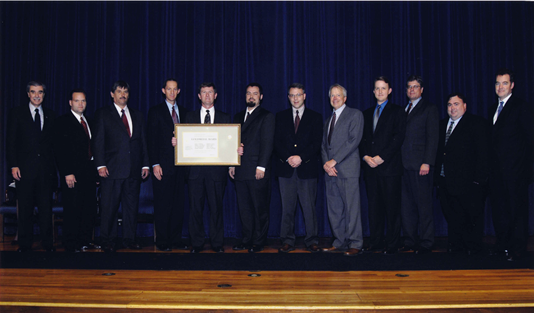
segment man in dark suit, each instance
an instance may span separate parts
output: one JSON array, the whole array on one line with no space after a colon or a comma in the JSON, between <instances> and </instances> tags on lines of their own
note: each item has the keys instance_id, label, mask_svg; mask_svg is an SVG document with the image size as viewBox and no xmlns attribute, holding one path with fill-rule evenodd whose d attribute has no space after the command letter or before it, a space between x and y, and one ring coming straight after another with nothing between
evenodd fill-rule
<instances>
[{"instance_id":1,"label":"man in dark suit","mask_svg":"<svg viewBox=\"0 0 534 313\"><path fill-rule=\"evenodd\" d=\"M315 208L317 185L318 170L322 137L322 115L305 106L306 93L303 85L299 83L294 83L288 87L288 97L292 107L276 114L276 123L274 140L275 164L275 173L278 178L282 203L281 231L280 235L283 246L278 251L284 253L289 252L295 249L295 236L294 232L295 212L298 198L301 203L306 229L305 245L310 252L319 252L317 232L317 220Z\"/></svg>"},{"instance_id":2,"label":"man in dark suit","mask_svg":"<svg viewBox=\"0 0 534 313\"><path fill-rule=\"evenodd\" d=\"M434 231L432 197L433 181L433 171L438 142L439 120L439 113L435 105L421 97L423 92L423 78L414 75L407 78L407 95L410 101L405 109L407 116L405 138L401 150L404 171L402 179L401 212L401 220L404 237L404 246L400 250L405 251L415 250L416 255L430 253L434 243Z\"/></svg>"},{"instance_id":3,"label":"man in dark suit","mask_svg":"<svg viewBox=\"0 0 534 313\"><path fill-rule=\"evenodd\" d=\"M54 150L59 171L62 190L62 200L64 209L63 232L63 242L66 252L79 252L83 250L96 248L92 240L92 235L94 224L94 218L96 214L96 169L94 165L91 148L91 126L84 113L86 109L86 95L82 89L74 89L71 93L70 107L71 111L56 119L54 134L55 141Z\"/></svg>"},{"instance_id":4,"label":"man in dark suit","mask_svg":"<svg viewBox=\"0 0 534 313\"><path fill-rule=\"evenodd\" d=\"M187 167L174 165L174 148L168 143L173 139L174 125L184 121L188 110L181 106L176 104L177 97L180 92L178 82L171 78L166 80L162 90L165 97L165 101L149 108L147 127L148 135L147 145L150 163L154 174L153 184L154 206L154 218L156 234L156 247L162 251L170 251L174 249L187 250L188 246L182 242L182 232L184 212L186 173Z\"/></svg>"},{"instance_id":5,"label":"man in dark suit","mask_svg":"<svg viewBox=\"0 0 534 313\"><path fill-rule=\"evenodd\" d=\"M122 208L123 224L123 246L132 249L141 249L140 245L135 241L140 188L141 181L149 176L149 165L146 142L146 133L143 116L140 112L128 106L129 92L129 85L123 81L117 81L113 86L110 94L115 103L111 105L100 108L95 114L92 148L96 167L101 178L101 235L104 252L114 252L119 248L116 244L117 234L117 223L119 204Z\"/></svg>"},{"instance_id":6,"label":"man in dark suit","mask_svg":"<svg viewBox=\"0 0 534 313\"><path fill-rule=\"evenodd\" d=\"M449 117L444 119L440 122L439 135L439 140L434 178L438 186L438 195L444 215L448 224L448 251L453 253L463 251L472 254L479 252L482 246L485 189L487 182L489 169L488 138L489 125L486 120L478 116L466 113L465 95L456 92L448 96L447 110Z\"/></svg>"},{"instance_id":7,"label":"man in dark suit","mask_svg":"<svg viewBox=\"0 0 534 313\"><path fill-rule=\"evenodd\" d=\"M242 225L243 238L242 243L233 247L234 250L247 250L251 253L262 251L266 241L269 224L270 191L271 185L271 157L273 149L275 118L272 113L260 106L263 97L262 86L257 83L251 83L247 85L246 94L247 109L238 113L234 117L233 123L241 123L241 141L244 146L244 150L240 167L231 167L229 171L230 176L235 179L235 184L237 199Z\"/></svg>"},{"instance_id":8,"label":"man in dark suit","mask_svg":"<svg viewBox=\"0 0 534 313\"><path fill-rule=\"evenodd\" d=\"M218 253L224 253L223 244L224 235L223 212L223 199L228 178L227 175L227 167L223 166L191 166L188 180L190 204L189 230L191 239L192 247L191 253L199 253L203 248L205 237L203 213L206 199L210 210L210 228L209 233L212 249ZM226 124L231 123L231 119L230 115L224 112L217 110L214 106L217 95L216 87L212 82L200 84L198 96L202 105L200 109L188 113L186 119L186 123L197 124Z\"/></svg>"},{"instance_id":9,"label":"man in dark suit","mask_svg":"<svg viewBox=\"0 0 534 313\"><path fill-rule=\"evenodd\" d=\"M495 91L499 100L491 106L489 110L490 117L493 122L490 141L490 151L491 155L490 166L490 177L489 181L492 215L496 236L496 242L491 254L505 254L511 262L526 255L528 232L528 186L532 177L534 130L534 125L532 108L523 100L512 94L514 86L514 76L511 70L501 69L496 73Z\"/></svg>"},{"instance_id":10,"label":"man in dark suit","mask_svg":"<svg viewBox=\"0 0 534 313\"><path fill-rule=\"evenodd\" d=\"M53 151L51 143L54 120L56 116L54 111L42 107L46 91L46 87L42 82L30 81L25 89L31 102L12 109L8 119L6 147L8 165L11 169L13 177L16 181L16 185L18 204L18 236L19 252L31 251L33 240L33 225L32 218L34 210L35 202L38 208L40 225L40 234L43 248L49 252L55 251L52 235L52 192L57 183L57 175L53 155Z\"/></svg>"},{"instance_id":11,"label":"man in dark suit","mask_svg":"<svg viewBox=\"0 0 534 313\"><path fill-rule=\"evenodd\" d=\"M363 242L361 219L361 209L359 184L360 166L359 146L363 133L364 121L362 111L346 106L347 94L346 89L337 83L330 87L329 95L331 105L333 109L333 114L325 123L323 129L323 137L321 151L323 167L326 173L325 177L328 214L334 240L331 247L323 249L324 252L333 252L344 251L344 256L355 256L361 253Z\"/></svg>"},{"instance_id":12,"label":"man in dark suit","mask_svg":"<svg viewBox=\"0 0 534 313\"><path fill-rule=\"evenodd\" d=\"M363 162L364 176L369 204L370 243L363 250L368 251L374 251L382 249L385 254L395 254L400 244L401 223L400 218L401 186L401 179L403 171L401 156L401 147L404 139L406 124L406 115L402 108L388 101L388 98L392 91L388 77L380 76L375 79L373 92L378 103L364 111L364 130L361 147L364 163ZM384 226L387 222L386 237L384 241Z\"/></svg>"}]
</instances>

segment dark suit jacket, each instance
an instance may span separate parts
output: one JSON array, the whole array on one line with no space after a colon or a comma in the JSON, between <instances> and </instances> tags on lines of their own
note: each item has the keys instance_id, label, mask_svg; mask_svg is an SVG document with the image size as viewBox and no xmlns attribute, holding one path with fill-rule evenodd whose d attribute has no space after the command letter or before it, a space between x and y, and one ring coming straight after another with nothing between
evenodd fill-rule
<instances>
[{"instance_id":1,"label":"dark suit jacket","mask_svg":"<svg viewBox=\"0 0 534 313\"><path fill-rule=\"evenodd\" d=\"M373 122L376 105L374 105L363 112L364 118L364 130L362 140L360 147L362 157L366 155L372 157L379 155L385 162L373 169L366 162L362 162L364 170L364 175L373 171L380 176L397 176L402 175L403 171L401 152L401 147L403 143L406 129L406 114L402 108L388 101L380 116L374 134L373 131Z\"/></svg>"},{"instance_id":2,"label":"dark suit jacket","mask_svg":"<svg viewBox=\"0 0 534 313\"><path fill-rule=\"evenodd\" d=\"M272 113L260 106L259 105L247 119L245 123L244 121L246 110L237 113L234 117L234 123L241 123L241 141L244 145L244 153L241 157L241 166L235 166L235 180L255 180L256 170L258 166L266 169L264 178L269 178L271 174L271 159L273 148L275 125L275 117Z\"/></svg>"},{"instance_id":3,"label":"dark suit jacket","mask_svg":"<svg viewBox=\"0 0 534 313\"><path fill-rule=\"evenodd\" d=\"M186 170L189 167L181 166L175 166L174 148L171 144L171 141L174 136L174 124L170 113L167 104L164 102L150 108L148 114L147 131L148 129L147 145L150 164L152 166L158 164L161 166L164 174L174 175L176 173L180 173L186 180ZM188 110L183 107L178 105L179 116L181 124L185 122L187 116Z\"/></svg>"},{"instance_id":4,"label":"dark suit jacket","mask_svg":"<svg viewBox=\"0 0 534 313\"><path fill-rule=\"evenodd\" d=\"M96 111L92 130L93 134L92 147L93 154L96 167L106 166L109 172L108 179L125 179L129 177L141 180L141 171L143 167L149 167L146 140L146 133L143 116L140 112L128 106L133 124L133 132L130 138L121 118L113 104L101 108Z\"/></svg>"},{"instance_id":5,"label":"dark suit jacket","mask_svg":"<svg viewBox=\"0 0 534 313\"><path fill-rule=\"evenodd\" d=\"M38 168L44 169L50 175L53 183L54 178L57 186L57 176L52 147L52 133L56 115L53 111L43 107L44 117L44 123L40 137L35 136L33 124L34 122L30 111L28 102L11 110L8 121L6 144L7 160L9 169L16 167L20 168L22 178L31 178L35 176Z\"/></svg>"},{"instance_id":6,"label":"dark suit jacket","mask_svg":"<svg viewBox=\"0 0 534 313\"><path fill-rule=\"evenodd\" d=\"M532 178L533 151L534 135L534 125L532 108L523 100L517 97L512 94L500 114L496 122L492 127L491 136L491 173L494 177L507 180L509 179ZM499 103L494 103L489 110L489 117L493 122L493 116Z\"/></svg>"},{"instance_id":7,"label":"dark suit jacket","mask_svg":"<svg viewBox=\"0 0 534 313\"><path fill-rule=\"evenodd\" d=\"M209 175L207 176L215 181L227 181L228 177L228 166L191 166L190 168L189 179L195 179L199 178L203 175ZM215 109L215 117L214 124L227 124L231 123L231 119L230 115L219 110ZM200 109L194 111L188 112L186 118L185 123L192 124L200 124L201 120Z\"/></svg>"},{"instance_id":8,"label":"dark suit jacket","mask_svg":"<svg viewBox=\"0 0 534 313\"><path fill-rule=\"evenodd\" d=\"M320 153L322 138L322 115L306 107L302 116L297 133L294 132L294 122L292 108L282 111L276 114L275 132L274 141L274 150L276 158L275 165L275 176L289 178L292 176L295 169L291 167L286 160L293 155L299 155L302 160L301 165L296 168L297 174L299 178L303 179L318 178L319 168Z\"/></svg>"},{"instance_id":9,"label":"dark suit jacket","mask_svg":"<svg viewBox=\"0 0 534 313\"><path fill-rule=\"evenodd\" d=\"M439 115L437 107L432 103L422 98L420 101L408 116L406 122L406 131L404 141L401 149L403 166L408 170L419 170L422 164L428 164L433 166L435 161L438 142L439 122Z\"/></svg>"},{"instance_id":10,"label":"dark suit jacket","mask_svg":"<svg viewBox=\"0 0 534 313\"><path fill-rule=\"evenodd\" d=\"M88 150L90 141L83 127L70 110L69 112L56 119L54 130L54 149L61 182L64 184L65 176L73 174L78 178L88 172L86 168L90 162ZM86 117L89 128L94 137L93 124ZM96 168L93 172L92 179L96 178Z\"/></svg>"},{"instance_id":11,"label":"dark suit jacket","mask_svg":"<svg viewBox=\"0 0 534 313\"><path fill-rule=\"evenodd\" d=\"M446 133L449 126L449 119L448 117L440 121L438 150L436 160L436 167L434 173L435 180L438 181L441 171L442 164L444 164L445 172L445 181L449 194L463 194L472 192L473 182L483 185L487 183L489 171L489 124L484 118L467 113L465 113L454 129L445 146L445 139Z\"/></svg>"}]
</instances>

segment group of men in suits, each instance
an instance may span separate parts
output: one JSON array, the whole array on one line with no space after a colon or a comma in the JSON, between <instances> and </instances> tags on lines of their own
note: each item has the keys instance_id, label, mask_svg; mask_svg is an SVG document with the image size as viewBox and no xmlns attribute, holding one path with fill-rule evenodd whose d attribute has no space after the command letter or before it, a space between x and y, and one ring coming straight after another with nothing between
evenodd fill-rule
<instances>
[{"instance_id":1,"label":"group of men in suits","mask_svg":"<svg viewBox=\"0 0 534 313\"><path fill-rule=\"evenodd\" d=\"M504 68L496 74L495 90L499 100L489 111L494 114L492 123L467 112L467 98L460 92L451 93L447 99L447 117L440 122L437 106L423 98L424 83L420 75L407 78L406 93L410 102L403 108L390 102L391 86L387 77L382 76L375 78L373 92L377 103L363 112L347 106L347 90L339 84L332 85L328 91L333 114L323 122L321 114L305 107L306 93L303 84L293 83L288 87L288 99L291 107L274 115L262 107L263 93L261 84L251 82L246 88L246 109L236 114L232 122L241 124L241 166L228 168L223 166L174 166L174 125L180 123L203 124L231 124L231 116L215 108L217 92L214 83L203 83L199 88L200 109L190 112L175 102L180 91L176 79L167 79L162 89L165 101L150 108L146 130L141 112L127 106L130 88L125 81L117 81L110 90L114 104L100 108L90 122L84 114L87 105L85 91L77 88L71 92L70 112L56 119L53 111L42 108L46 87L40 82L30 82L27 87L30 103L12 110L9 120L7 146L8 161L17 184L19 203L19 251L31 250L33 205L37 202L41 225L42 246L47 251L54 251L51 234L51 206L50 197L56 176L55 161L60 173L65 214L64 245L68 252L97 248L91 238L96 205L95 194L97 176L101 187L101 237L104 251L113 252L122 246L134 249L142 248L135 240L136 222L141 181L153 171L154 211L157 249L164 251L190 249L181 239L184 217L185 183L189 186L191 254L203 251L206 234L203 213L206 200L210 209L209 238L214 252L224 253L223 199L227 183L227 174L234 179L243 237L234 250L262 251L267 238L272 174L278 178L282 203L281 242L280 254L295 250L294 224L297 201L301 204L306 230L305 245L310 252L341 252L346 256L354 256L366 251L382 250L384 254L394 254L400 251L413 251L417 254L431 253L434 243L432 192L435 184L444 215L448 224L449 252L479 253L482 246L484 202L489 187L497 243L490 255L504 255L512 261L525 255L528 235L528 186L532 178L533 143L532 110L526 102L512 95L514 86L513 73ZM317 181L321 164L325 174L328 217L334 238L331 248L318 248L316 209ZM363 245L359 180L361 166L369 203L370 239ZM117 244L117 221L119 205L123 215L123 245ZM271 156L274 152L275 168L271 169Z\"/></svg>"}]
</instances>

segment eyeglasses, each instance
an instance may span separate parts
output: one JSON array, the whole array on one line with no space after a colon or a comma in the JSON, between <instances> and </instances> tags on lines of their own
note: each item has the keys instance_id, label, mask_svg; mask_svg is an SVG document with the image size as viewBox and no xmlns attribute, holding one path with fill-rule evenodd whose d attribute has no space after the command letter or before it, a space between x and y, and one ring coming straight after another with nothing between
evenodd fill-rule
<instances>
[{"instance_id":1,"label":"eyeglasses","mask_svg":"<svg viewBox=\"0 0 534 313\"><path fill-rule=\"evenodd\" d=\"M304 95L302 94L289 94L288 97L291 98L299 98Z\"/></svg>"},{"instance_id":2,"label":"eyeglasses","mask_svg":"<svg viewBox=\"0 0 534 313\"><path fill-rule=\"evenodd\" d=\"M420 88L422 86L418 85L410 85L412 86L407 86L406 90L407 89L408 90L413 89L415 90Z\"/></svg>"}]
</instances>

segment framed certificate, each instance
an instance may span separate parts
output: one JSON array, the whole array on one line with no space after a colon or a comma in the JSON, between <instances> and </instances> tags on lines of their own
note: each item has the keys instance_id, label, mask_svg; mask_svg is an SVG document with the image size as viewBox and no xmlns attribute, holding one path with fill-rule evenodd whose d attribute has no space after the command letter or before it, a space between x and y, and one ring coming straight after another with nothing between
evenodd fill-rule
<instances>
[{"instance_id":1,"label":"framed certificate","mask_svg":"<svg viewBox=\"0 0 534 313\"><path fill-rule=\"evenodd\" d=\"M177 144L175 147L175 165L222 165L233 166L240 165L240 157L237 152L240 143L241 125L237 124L175 124L175 136L177 140Z\"/></svg>"}]
</instances>

